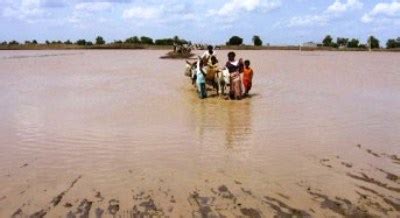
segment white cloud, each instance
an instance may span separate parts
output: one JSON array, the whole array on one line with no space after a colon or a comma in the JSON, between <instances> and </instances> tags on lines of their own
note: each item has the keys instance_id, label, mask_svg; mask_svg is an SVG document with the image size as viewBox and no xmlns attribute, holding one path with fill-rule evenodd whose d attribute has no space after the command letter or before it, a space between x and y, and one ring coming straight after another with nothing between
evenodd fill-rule
<instances>
[{"instance_id":1,"label":"white cloud","mask_svg":"<svg viewBox=\"0 0 400 218\"><path fill-rule=\"evenodd\" d=\"M191 4L187 4L181 1L170 0L158 4L154 4L150 3L140 5L134 4L123 11L122 16L125 20L143 21L161 24L170 23L178 23L182 21L195 21L199 20L199 17L193 9ZM138 25L140 23L134 22Z\"/></svg>"},{"instance_id":2,"label":"white cloud","mask_svg":"<svg viewBox=\"0 0 400 218\"><path fill-rule=\"evenodd\" d=\"M11 2L7 6L3 8L2 14L6 17L19 19L28 22L34 22L35 19L38 19L47 14L45 10L42 6L42 1L40 0L21 0L23 1Z\"/></svg>"},{"instance_id":3,"label":"white cloud","mask_svg":"<svg viewBox=\"0 0 400 218\"><path fill-rule=\"evenodd\" d=\"M79 11L96 12L104 11L109 10L113 7L112 3L108 2L83 2L75 5L75 10Z\"/></svg>"},{"instance_id":4,"label":"white cloud","mask_svg":"<svg viewBox=\"0 0 400 218\"><path fill-rule=\"evenodd\" d=\"M360 9L363 7L363 3L359 0L347 0L343 2L340 0L335 0L335 2L331 5L328 7L326 11L329 13L343 13L349 10L356 9Z\"/></svg>"},{"instance_id":5,"label":"white cloud","mask_svg":"<svg viewBox=\"0 0 400 218\"><path fill-rule=\"evenodd\" d=\"M329 20L329 17L325 15L305 15L307 16L302 16L292 17L289 21L287 25L289 27L309 26L323 26L327 24Z\"/></svg>"},{"instance_id":6,"label":"white cloud","mask_svg":"<svg viewBox=\"0 0 400 218\"><path fill-rule=\"evenodd\" d=\"M159 18L162 12L161 8L153 7L148 6L148 7L135 6L135 7L130 8L123 11L123 15L122 15L124 19L144 19L146 20Z\"/></svg>"},{"instance_id":7,"label":"white cloud","mask_svg":"<svg viewBox=\"0 0 400 218\"><path fill-rule=\"evenodd\" d=\"M114 4L112 1L108 0L109 1L101 1L79 2L72 6L72 12L70 16L66 18L66 21L72 23L76 27L82 28L87 26L88 23L98 22L103 23L107 21L107 19L103 17L99 16L102 13L110 11L113 9Z\"/></svg>"},{"instance_id":8,"label":"white cloud","mask_svg":"<svg viewBox=\"0 0 400 218\"><path fill-rule=\"evenodd\" d=\"M376 4L374 8L368 13L364 14L361 19L362 22L366 23L370 23L376 20L377 18L381 18L387 20L396 19L396 17L400 17L400 1L394 1L390 3L380 3Z\"/></svg>"},{"instance_id":9,"label":"white cloud","mask_svg":"<svg viewBox=\"0 0 400 218\"><path fill-rule=\"evenodd\" d=\"M287 22L286 26L289 27L315 26L322 26L326 25L333 19L342 15L347 12L351 10L361 9L363 7L363 3L359 0L335 0L332 4L327 7L322 13L312 15L298 16L293 17Z\"/></svg>"},{"instance_id":10,"label":"white cloud","mask_svg":"<svg viewBox=\"0 0 400 218\"><path fill-rule=\"evenodd\" d=\"M228 16L235 16L235 14L242 10L245 11L250 12L255 10L259 10L265 12L275 9L281 6L281 1L279 0L230 0L222 6L219 10L214 10L216 9L209 10L209 14L211 15Z\"/></svg>"}]
</instances>

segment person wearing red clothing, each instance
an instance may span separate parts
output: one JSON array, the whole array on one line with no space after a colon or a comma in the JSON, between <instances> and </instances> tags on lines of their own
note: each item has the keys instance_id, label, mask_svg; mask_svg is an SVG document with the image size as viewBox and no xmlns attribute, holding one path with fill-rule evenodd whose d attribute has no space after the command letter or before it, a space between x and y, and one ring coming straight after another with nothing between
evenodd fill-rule
<instances>
[{"instance_id":1,"label":"person wearing red clothing","mask_svg":"<svg viewBox=\"0 0 400 218\"><path fill-rule=\"evenodd\" d=\"M253 75L254 74L253 70L250 66L250 61L248 60L247 59L244 63L245 66L243 70L243 83L245 91L244 95L246 95L247 96L252 87L252 83Z\"/></svg>"}]
</instances>

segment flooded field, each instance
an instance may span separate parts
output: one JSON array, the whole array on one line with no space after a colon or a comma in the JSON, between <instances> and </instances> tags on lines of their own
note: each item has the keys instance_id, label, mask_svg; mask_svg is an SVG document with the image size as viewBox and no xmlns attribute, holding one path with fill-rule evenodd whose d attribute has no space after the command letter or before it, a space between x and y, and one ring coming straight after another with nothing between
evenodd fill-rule
<instances>
[{"instance_id":1,"label":"flooded field","mask_svg":"<svg viewBox=\"0 0 400 218\"><path fill-rule=\"evenodd\" d=\"M400 53L261 51L237 51L238 56L251 60L256 74L251 97L241 101L228 101L214 96L203 101L199 100L188 78L184 77L184 60L159 60L166 51L0 51L0 217L66 217L154 216L185 217L270 217L275 215L279 217L400 217ZM226 51L219 51L218 55L223 64L226 59Z\"/></svg>"}]
</instances>

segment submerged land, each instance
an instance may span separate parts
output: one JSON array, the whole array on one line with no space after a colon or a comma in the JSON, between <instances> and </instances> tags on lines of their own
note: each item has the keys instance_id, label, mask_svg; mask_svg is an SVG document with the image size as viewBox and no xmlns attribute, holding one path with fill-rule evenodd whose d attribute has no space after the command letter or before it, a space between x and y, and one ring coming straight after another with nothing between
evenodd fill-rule
<instances>
[{"instance_id":1,"label":"submerged land","mask_svg":"<svg viewBox=\"0 0 400 218\"><path fill-rule=\"evenodd\" d=\"M0 201L0 217L168 217L399 217L400 213L400 82L398 53L382 52L355 52L236 50L238 57L250 59L255 73L252 94L241 102L225 100L209 89L210 99L199 100L189 79L184 76L185 60L160 59L166 50L41 50L19 51L0 51ZM216 53L223 64L228 51L222 50Z\"/></svg>"}]
</instances>

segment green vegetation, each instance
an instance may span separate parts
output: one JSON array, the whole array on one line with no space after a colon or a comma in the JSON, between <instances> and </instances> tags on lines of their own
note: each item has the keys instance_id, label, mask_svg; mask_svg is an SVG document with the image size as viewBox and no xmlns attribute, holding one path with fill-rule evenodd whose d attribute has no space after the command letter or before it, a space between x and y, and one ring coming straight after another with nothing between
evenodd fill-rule
<instances>
[{"instance_id":1,"label":"green vegetation","mask_svg":"<svg viewBox=\"0 0 400 218\"><path fill-rule=\"evenodd\" d=\"M177 36L172 37L174 38L169 38L159 39L155 40L155 45L173 45L175 44L180 45L185 44L189 44L190 42L184 39L181 39Z\"/></svg>"},{"instance_id":2,"label":"green vegetation","mask_svg":"<svg viewBox=\"0 0 400 218\"><path fill-rule=\"evenodd\" d=\"M396 38L398 39L389 39L386 44L386 48L389 49L393 49L400 48L400 37Z\"/></svg>"},{"instance_id":3,"label":"green vegetation","mask_svg":"<svg viewBox=\"0 0 400 218\"><path fill-rule=\"evenodd\" d=\"M143 36L140 38L140 42L143 44L147 44L150 45L154 44L153 39L149 37Z\"/></svg>"},{"instance_id":4,"label":"green vegetation","mask_svg":"<svg viewBox=\"0 0 400 218\"><path fill-rule=\"evenodd\" d=\"M139 38L136 36L132 37L131 37L125 40L125 43L135 44L139 44L140 42Z\"/></svg>"},{"instance_id":5,"label":"green vegetation","mask_svg":"<svg viewBox=\"0 0 400 218\"><path fill-rule=\"evenodd\" d=\"M152 44L161 45L173 45L174 43L179 44L186 44L187 42L186 40L180 39L176 36L173 38L158 39L154 41L152 38L145 36L141 36L140 38L137 36L132 36L134 37L127 38L125 41L125 43L133 44L137 44L154 45ZM119 44L124 43L120 40L116 41L114 41L114 44Z\"/></svg>"},{"instance_id":6,"label":"green vegetation","mask_svg":"<svg viewBox=\"0 0 400 218\"><path fill-rule=\"evenodd\" d=\"M98 36L96 39L96 45L102 45L106 43L104 39L102 38L104 37Z\"/></svg>"},{"instance_id":7,"label":"green vegetation","mask_svg":"<svg viewBox=\"0 0 400 218\"><path fill-rule=\"evenodd\" d=\"M333 39L334 40L331 35L327 35L323 40L323 47L341 49L355 49L364 50L370 47L371 47L371 49L380 49L379 40L377 39L373 36L368 37L367 45L363 44L362 43L361 45L359 40L355 38L349 39L351 38L338 37L334 43Z\"/></svg>"},{"instance_id":8,"label":"green vegetation","mask_svg":"<svg viewBox=\"0 0 400 218\"><path fill-rule=\"evenodd\" d=\"M107 43L102 36L97 36L93 42L85 39L80 39L74 42L67 40L63 42L59 40L57 41L53 41L47 40L43 43L38 43L37 40L28 41L28 40L21 44L14 40L9 42L5 41L0 43L0 49L143 49L147 48L154 49L172 49L172 45L181 45L190 43L188 40L182 39L177 36L170 38L161 39L155 40L149 37L145 36L137 37L139 36L134 36L130 37L123 41L121 40L116 40L113 42Z\"/></svg>"},{"instance_id":9,"label":"green vegetation","mask_svg":"<svg viewBox=\"0 0 400 218\"><path fill-rule=\"evenodd\" d=\"M13 40L8 43L10 45L19 45L19 42L15 41L17 40Z\"/></svg>"},{"instance_id":10,"label":"green vegetation","mask_svg":"<svg viewBox=\"0 0 400 218\"><path fill-rule=\"evenodd\" d=\"M180 38L176 36L169 38L154 39L147 36L133 36L123 40L116 40L107 43L105 39L101 36L97 36L93 42L85 39L80 39L74 42L67 40L63 42L59 40L55 40L51 41L47 40L43 43L39 43L36 39L31 40L33 41L27 40L21 43L15 40L8 41L0 41L0 49L85 49L172 49L172 45L177 48L181 45L187 44L191 45L190 41ZM343 50L358 50L360 51L370 49L368 48L383 50L378 39L373 36L368 38L366 43L360 43L359 39L353 38L338 37L334 39L330 34L323 38L322 44L318 44L318 47L304 47L301 49L307 51L318 50L334 50L338 49ZM244 45L244 39L239 36L234 36L230 37L226 45L217 46L221 49L226 49L235 50L233 49L258 50L298 50L299 46L295 45L281 46L270 46L267 42L264 47L263 42L260 36L254 35L252 38L252 45ZM386 43L386 49L393 51L400 51L400 37L396 38L388 39ZM204 49L208 45L197 44L194 46L198 49Z\"/></svg>"},{"instance_id":11,"label":"green vegetation","mask_svg":"<svg viewBox=\"0 0 400 218\"><path fill-rule=\"evenodd\" d=\"M323 46L326 47L331 47L333 42L333 38L329 35L327 35L323 40Z\"/></svg>"},{"instance_id":12,"label":"green vegetation","mask_svg":"<svg viewBox=\"0 0 400 218\"><path fill-rule=\"evenodd\" d=\"M367 45L363 44L361 44L357 47L360 49L367 49Z\"/></svg>"},{"instance_id":13,"label":"green vegetation","mask_svg":"<svg viewBox=\"0 0 400 218\"><path fill-rule=\"evenodd\" d=\"M27 40L23 43L27 45L32 44L34 45L38 44L37 40L33 40L31 41Z\"/></svg>"},{"instance_id":14,"label":"green vegetation","mask_svg":"<svg viewBox=\"0 0 400 218\"><path fill-rule=\"evenodd\" d=\"M252 39L254 46L262 46L263 42L260 37L261 36L256 35L255 36L254 35Z\"/></svg>"},{"instance_id":15,"label":"green vegetation","mask_svg":"<svg viewBox=\"0 0 400 218\"><path fill-rule=\"evenodd\" d=\"M75 44L84 46L85 44L86 46L86 40L84 39L81 39L77 40Z\"/></svg>"},{"instance_id":16,"label":"green vegetation","mask_svg":"<svg viewBox=\"0 0 400 218\"><path fill-rule=\"evenodd\" d=\"M368 44L371 49L379 49L380 47L380 41L376 38L374 36L370 36L368 39Z\"/></svg>"},{"instance_id":17,"label":"green vegetation","mask_svg":"<svg viewBox=\"0 0 400 218\"><path fill-rule=\"evenodd\" d=\"M349 40L348 38L344 38L338 37L336 43L339 47L347 47L347 45L349 41Z\"/></svg>"},{"instance_id":18,"label":"green vegetation","mask_svg":"<svg viewBox=\"0 0 400 218\"><path fill-rule=\"evenodd\" d=\"M167 39L159 39L155 40L155 44L158 45L172 45L174 44L174 40L170 38L165 38Z\"/></svg>"},{"instance_id":19,"label":"green vegetation","mask_svg":"<svg viewBox=\"0 0 400 218\"><path fill-rule=\"evenodd\" d=\"M226 44L227 45L242 45L243 43L243 38L242 38L238 36L232 36Z\"/></svg>"},{"instance_id":20,"label":"green vegetation","mask_svg":"<svg viewBox=\"0 0 400 218\"><path fill-rule=\"evenodd\" d=\"M354 38L352 39L347 43L347 47L350 48L359 48L359 40Z\"/></svg>"},{"instance_id":21,"label":"green vegetation","mask_svg":"<svg viewBox=\"0 0 400 218\"><path fill-rule=\"evenodd\" d=\"M359 40L354 38L353 39L337 37L336 46L335 43L332 43L332 47L345 48L359 48Z\"/></svg>"},{"instance_id":22,"label":"green vegetation","mask_svg":"<svg viewBox=\"0 0 400 218\"><path fill-rule=\"evenodd\" d=\"M81 39L77 40L75 44L77 45L84 46L91 46L94 44L90 41L86 41L85 39Z\"/></svg>"}]
</instances>

